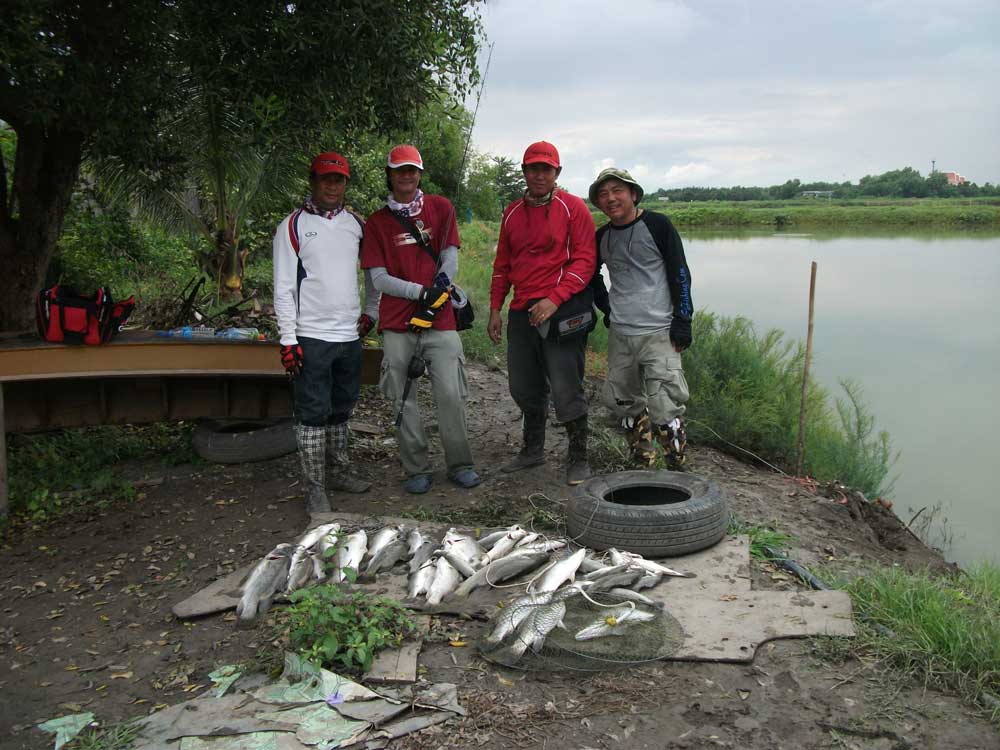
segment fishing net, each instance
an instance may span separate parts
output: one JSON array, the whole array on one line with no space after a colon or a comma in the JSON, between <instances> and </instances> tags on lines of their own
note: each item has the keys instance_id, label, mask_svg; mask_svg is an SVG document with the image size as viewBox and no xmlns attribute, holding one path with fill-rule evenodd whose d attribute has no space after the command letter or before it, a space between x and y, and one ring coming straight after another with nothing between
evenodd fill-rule
<instances>
[{"instance_id":1,"label":"fishing net","mask_svg":"<svg viewBox=\"0 0 1000 750\"><path fill-rule=\"evenodd\" d=\"M684 639L684 631L676 619L659 606L635 601L615 593L597 593L584 595L575 590L562 589L553 596L529 595L513 600L490 619L484 638L480 639L480 651L486 660L508 667L533 671L559 669L588 672L618 669L666 657L677 651Z\"/></svg>"}]
</instances>

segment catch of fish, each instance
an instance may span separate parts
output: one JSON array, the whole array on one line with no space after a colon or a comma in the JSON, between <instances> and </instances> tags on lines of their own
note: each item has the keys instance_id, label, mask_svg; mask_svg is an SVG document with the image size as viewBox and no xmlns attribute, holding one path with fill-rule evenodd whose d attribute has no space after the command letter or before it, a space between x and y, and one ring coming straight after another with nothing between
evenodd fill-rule
<instances>
[{"instance_id":1,"label":"catch of fish","mask_svg":"<svg viewBox=\"0 0 1000 750\"><path fill-rule=\"evenodd\" d=\"M422 598L432 607L455 597L465 597L480 587L494 586L520 576L527 580L526 593L510 602L495 619L484 643L494 647L502 643L516 661L529 649L537 651L554 628L563 628L568 599L579 596L606 595L616 602L605 613L572 635L579 641L622 635L634 624L651 620L661 606L638 591L658 584L664 576L687 576L681 572L629 552L611 549L599 555L585 548L570 549L568 540L546 538L515 525L476 539L451 527L438 542L421 529L390 525L368 534L363 528L349 533L336 522L309 529L295 544L279 544L258 563L242 585L237 615L240 622L250 622L267 611L275 597L327 579L337 582L372 578L405 563L408 577L407 594L412 601Z\"/></svg>"}]
</instances>

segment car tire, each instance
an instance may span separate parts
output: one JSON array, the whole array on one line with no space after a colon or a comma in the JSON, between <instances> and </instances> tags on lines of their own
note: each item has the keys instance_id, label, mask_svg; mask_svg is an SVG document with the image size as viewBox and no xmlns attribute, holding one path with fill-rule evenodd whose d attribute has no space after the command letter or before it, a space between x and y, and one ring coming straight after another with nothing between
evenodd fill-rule
<instances>
[{"instance_id":1,"label":"car tire","mask_svg":"<svg viewBox=\"0 0 1000 750\"><path fill-rule=\"evenodd\" d=\"M730 518L727 502L720 488L708 479L692 474L667 471L626 471L593 477L577 487L567 507L567 525L569 536L578 544L599 550L611 548L633 552L648 558L679 556L713 546L725 536Z\"/></svg>"},{"instance_id":2,"label":"car tire","mask_svg":"<svg viewBox=\"0 0 1000 750\"><path fill-rule=\"evenodd\" d=\"M292 420L278 421L215 419L200 422L192 434L192 444L195 451L204 460L216 463L231 464L262 461L286 455L298 449Z\"/></svg>"}]
</instances>

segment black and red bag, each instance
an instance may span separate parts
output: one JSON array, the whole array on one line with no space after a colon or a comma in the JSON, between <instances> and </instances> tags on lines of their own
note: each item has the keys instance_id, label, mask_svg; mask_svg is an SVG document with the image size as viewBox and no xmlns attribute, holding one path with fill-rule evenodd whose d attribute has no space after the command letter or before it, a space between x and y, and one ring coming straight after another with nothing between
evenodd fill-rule
<instances>
[{"instance_id":1,"label":"black and red bag","mask_svg":"<svg viewBox=\"0 0 1000 750\"><path fill-rule=\"evenodd\" d=\"M123 327L135 306L134 296L115 304L109 289L100 286L91 297L85 297L70 287L57 285L39 292L37 297L36 320L39 336L46 341L58 343L98 345L105 343Z\"/></svg>"}]
</instances>

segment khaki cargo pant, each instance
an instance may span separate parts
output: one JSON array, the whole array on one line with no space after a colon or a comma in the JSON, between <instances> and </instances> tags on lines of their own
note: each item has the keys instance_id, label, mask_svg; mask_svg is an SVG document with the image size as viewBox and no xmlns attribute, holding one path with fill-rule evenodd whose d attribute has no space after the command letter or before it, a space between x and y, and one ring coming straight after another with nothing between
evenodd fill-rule
<instances>
[{"instance_id":1,"label":"khaki cargo pant","mask_svg":"<svg viewBox=\"0 0 1000 750\"><path fill-rule=\"evenodd\" d=\"M663 425L684 414L689 396L688 386L682 368L682 356L673 347L667 330L651 334L628 336L618 333L612 324L608 337L608 370L603 393L604 402L617 418L640 415L644 409L648 410L653 426Z\"/></svg>"}]
</instances>

